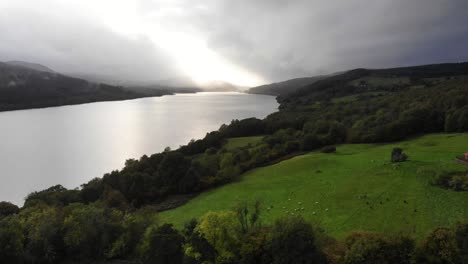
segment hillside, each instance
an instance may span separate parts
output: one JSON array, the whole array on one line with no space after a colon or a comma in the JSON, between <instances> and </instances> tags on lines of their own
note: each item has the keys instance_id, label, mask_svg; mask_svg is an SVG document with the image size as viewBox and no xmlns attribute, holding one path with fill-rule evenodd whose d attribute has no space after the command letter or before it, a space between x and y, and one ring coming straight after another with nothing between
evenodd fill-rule
<instances>
[{"instance_id":1,"label":"hillside","mask_svg":"<svg viewBox=\"0 0 468 264\"><path fill-rule=\"evenodd\" d=\"M27 62L23 61L6 61L8 62L4 62L9 65L21 67L38 71L53 73L55 73L55 71L46 66L40 64Z\"/></svg>"},{"instance_id":2,"label":"hillside","mask_svg":"<svg viewBox=\"0 0 468 264\"><path fill-rule=\"evenodd\" d=\"M468 134L435 134L397 143L381 145L360 144L356 145L340 145L335 154L312 153L296 157L271 166L256 169L245 174L238 181L202 194L183 206L160 214L162 220L174 223L179 227L192 218L197 218L209 211L230 210L241 201L252 201L258 198L263 204L263 221L269 223L280 216L293 215L302 215L307 219L320 224L327 233L340 237L353 230L362 230L384 232L403 232L420 237L436 227L453 225L456 221L468 219L468 210L464 207L468 202L468 193L444 189L429 184L436 173L463 170L467 167L453 161L456 155L465 151L468 144ZM396 146L401 146L409 156L409 161L392 165L389 160L391 149Z\"/></svg>"},{"instance_id":3,"label":"hillside","mask_svg":"<svg viewBox=\"0 0 468 264\"><path fill-rule=\"evenodd\" d=\"M102 84L92 83L82 79L71 77L56 73L42 65L21 62L5 63L0 63L0 111L34 108L104 101L131 99L150 96L159 96L171 93L165 90L149 89L128 89L121 87Z\"/></svg>"},{"instance_id":4,"label":"hillside","mask_svg":"<svg viewBox=\"0 0 468 264\"><path fill-rule=\"evenodd\" d=\"M247 93L258 94L263 94L277 96L290 94L307 85L309 85L319 80L326 78L326 76L318 76L314 77L297 78L281 82L273 83L250 88Z\"/></svg>"},{"instance_id":5,"label":"hillside","mask_svg":"<svg viewBox=\"0 0 468 264\"><path fill-rule=\"evenodd\" d=\"M398 93L429 90L437 85L445 85L449 81L458 80L462 80L468 76L468 62L463 63L453 63L384 69L356 69L334 76L329 77L309 85L304 86L293 93L286 96L282 96L281 102L284 108L289 106L293 108L299 105L307 105L319 101L326 102L332 99L337 99L352 95L356 97L364 97L364 99ZM444 88L440 86L439 90Z\"/></svg>"}]
</instances>

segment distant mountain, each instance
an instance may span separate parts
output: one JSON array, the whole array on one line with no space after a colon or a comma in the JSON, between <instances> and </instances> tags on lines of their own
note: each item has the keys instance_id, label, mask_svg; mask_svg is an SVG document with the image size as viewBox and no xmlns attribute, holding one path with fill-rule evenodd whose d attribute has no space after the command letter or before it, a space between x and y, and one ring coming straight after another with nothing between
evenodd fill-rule
<instances>
[{"instance_id":1,"label":"distant mountain","mask_svg":"<svg viewBox=\"0 0 468 264\"><path fill-rule=\"evenodd\" d=\"M316 81L324 79L332 75L324 75L322 76L308 77L291 79L286 81L269 84L253 87L248 90L248 93L255 94L263 94L277 96L290 94L307 85L315 83Z\"/></svg>"},{"instance_id":2,"label":"distant mountain","mask_svg":"<svg viewBox=\"0 0 468 264\"><path fill-rule=\"evenodd\" d=\"M236 92L245 90L246 88L222 81L216 80L207 82L203 84L199 84L189 77L184 76L180 77L161 80L133 80L121 79L116 76L92 74L70 73L68 75L94 82L102 82L114 85L129 87L135 87L159 89L167 90L176 93L181 93L212 92Z\"/></svg>"},{"instance_id":3,"label":"distant mountain","mask_svg":"<svg viewBox=\"0 0 468 264\"><path fill-rule=\"evenodd\" d=\"M30 69L44 72L55 73L55 71L51 69L50 68L40 64L27 62L23 61L7 61L6 64Z\"/></svg>"},{"instance_id":4,"label":"distant mountain","mask_svg":"<svg viewBox=\"0 0 468 264\"><path fill-rule=\"evenodd\" d=\"M238 86L231 83L219 80L215 80L206 82L207 83L200 84L194 81L189 77L180 77L178 78L173 78L164 80L156 81L155 83L164 87L171 87L175 89L182 88L197 88L203 91L217 92L237 92L242 91L246 89L246 87Z\"/></svg>"},{"instance_id":5,"label":"distant mountain","mask_svg":"<svg viewBox=\"0 0 468 264\"><path fill-rule=\"evenodd\" d=\"M71 77L57 73L45 66L32 63L18 62L0 63L0 111L35 108L102 101L121 100L153 96L159 96L172 93L168 90L145 88L133 89L110 85L94 83L78 78Z\"/></svg>"}]
</instances>

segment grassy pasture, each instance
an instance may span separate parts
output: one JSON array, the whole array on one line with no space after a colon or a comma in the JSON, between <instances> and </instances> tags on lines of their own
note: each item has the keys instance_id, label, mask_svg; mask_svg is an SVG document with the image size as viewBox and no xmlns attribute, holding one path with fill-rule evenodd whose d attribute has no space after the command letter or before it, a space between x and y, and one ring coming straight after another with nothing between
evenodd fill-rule
<instances>
[{"instance_id":1,"label":"grassy pasture","mask_svg":"<svg viewBox=\"0 0 468 264\"><path fill-rule=\"evenodd\" d=\"M364 230L384 232L399 232L408 233L420 238L436 227L451 225L460 220L468 219L468 192L457 192L433 186L429 183L435 173L466 170L468 167L454 162L454 157L468 150L468 134L433 134L402 142L387 144L358 144L337 146L337 154L311 153L293 158L271 166L256 169L246 173L238 181L204 193L183 206L161 213L162 220L181 226L185 221L202 216L205 212L231 209L240 201L252 201L259 198L263 203L263 221L270 222L280 216L288 214L301 214L308 220L319 223L326 232L338 238L353 230ZM392 165L389 161L391 149L397 146L402 147L409 156L409 161ZM258 138L240 138L231 140L227 146L232 147L259 140Z\"/></svg>"}]
</instances>

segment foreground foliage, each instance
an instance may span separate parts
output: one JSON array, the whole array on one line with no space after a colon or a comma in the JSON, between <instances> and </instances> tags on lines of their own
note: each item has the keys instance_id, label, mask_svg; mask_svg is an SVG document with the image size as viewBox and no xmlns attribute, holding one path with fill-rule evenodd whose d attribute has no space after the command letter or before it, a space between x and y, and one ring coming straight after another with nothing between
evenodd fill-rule
<instances>
[{"instance_id":1,"label":"foreground foliage","mask_svg":"<svg viewBox=\"0 0 468 264\"><path fill-rule=\"evenodd\" d=\"M253 205L242 203L231 211L209 212L198 221L194 219L186 223L182 230L178 230L169 224L163 224L158 221L155 212L148 208L131 212L112 209L100 204L85 205L73 204L63 207L51 207L46 205L30 207L18 213L0 218L0 259L6 263L112 263L116 260L124 260L129 263L237 263L241 264L266 263L284 264L293 263L341 263L345 264L376 263L446 263L461 264L467 261L468 223L459 223L452 228L439 228L430 233L425 239L418 243L411 237L405 235L364 232L352 232L343 239L338 241L329 237L318 227L298 216L290 216L279 218L270 225L263 223L257 202Z\"/></svg>"}]
</instances>

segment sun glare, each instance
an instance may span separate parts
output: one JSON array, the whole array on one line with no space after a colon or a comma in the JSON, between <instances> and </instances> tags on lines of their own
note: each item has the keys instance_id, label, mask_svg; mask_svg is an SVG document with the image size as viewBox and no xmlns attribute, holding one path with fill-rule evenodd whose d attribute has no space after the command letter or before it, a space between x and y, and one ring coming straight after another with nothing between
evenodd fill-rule
<instances>
[{"instance_id":1,"label":"sun glare","mask_svg":"<svg viewBox=\"0 0 468 264\"><path fill-rule=\"evenodd\" d=\"M135 2L122 0L115 0L111 1L104 1L100 4L95 6L103 22L115 32L131 38L141 36L149 37L155 46L165 51L168 55L174 59L178 67L183 73L191 78L198 84L205 84L211 81L222 81L231 83L236 85L248 87L255 86L264 83L264 80L259 76L241 67L230 62L209 48L200 36L196 36L185 32L176 32L170 31L164 28L157 22L150 22L143 20L137 15ZM113 5L112 10L106 9L108 3Z\"/></svg>"}]
</instances>

